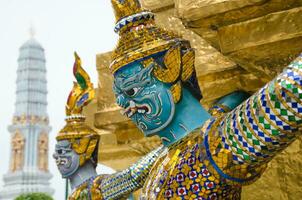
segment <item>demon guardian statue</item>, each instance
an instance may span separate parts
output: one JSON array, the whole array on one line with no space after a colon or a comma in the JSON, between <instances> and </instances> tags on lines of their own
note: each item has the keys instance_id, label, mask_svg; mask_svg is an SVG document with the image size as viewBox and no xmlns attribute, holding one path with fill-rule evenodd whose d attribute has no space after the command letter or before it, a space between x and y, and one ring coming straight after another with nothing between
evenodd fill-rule
<instances>
[{"instance_id":1,"label":"demon guardian statue","mask_svg":"<svg viewBox=\"0 0 302 200\"><path fill-rule=\"evenodd\" d=\"M218 104L211 109L209 114L198 102L202 97L196 78L194 64L194 51L190 46L189 42L174 34L160 28L155 25L153 13L142 9L138 0L112 0L117 20L115 30L120 36L118 44L113 54L113 59L110 69L114 77L114 90L117 102L124 110L124 114L129 117L146 136L159 135L166 149L157 159L150 172L142 190L141 199L230 199L234 200L240 199L242 186L253 182L258 179L266 168L267 163L277 154L284 149L300 135L302 114L302 56L287 67L281 74L252 96L245 100L246 94L238 92L221 99Z\"/></svg>"},{"instance_id":2,"label":"demon guardian statue","mask_svg":"<svg viewBox=\"0 0 302 200\"><path fill-rule=\"evenodd\" d=\"M157 156L161 153L162 149L161 147L148 154L137 163L133 165L129 168L120 172L110 175L97 175L96 168L98 161L98 150L99 136L95 131L85 124L85 116L81 115L83 107L87 105L94 97L94 89L92 84L88 75L81 66L81 60L75 53L75 62L73 71L77 82L74 83L74 86L68 98L66 109L66 115L67 115L65 127L61 130L56 138L58 142L57 142L54 155L58 168L63 178L66 178L70 181L73 192L69 198L71 200L91 200L114 199L126 199L130 193L142 187L146 177Z\"/></svg>"}]
</instances>

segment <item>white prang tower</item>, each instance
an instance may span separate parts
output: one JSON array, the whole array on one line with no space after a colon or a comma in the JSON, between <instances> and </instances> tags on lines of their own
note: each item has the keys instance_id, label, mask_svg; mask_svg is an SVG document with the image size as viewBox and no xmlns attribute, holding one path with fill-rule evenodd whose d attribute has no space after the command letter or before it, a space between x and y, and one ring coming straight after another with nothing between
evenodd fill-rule
<instances>
[{"instance_id":1,"label":"white prang tower","mask_svg":"<svg viewBox=\"0 0 302 200\"><path fill-rule=\"evenodd\" d=\"M18 60L17 81L15 111L12 124L8 128L11 135L11 151L9 169L8 173L3 176L4 187L0 194L0 199L11 200L20 194L38 192L46 193L51 195L55 192L50 186L49 180L53 177L48 170L48 136L51 129L48 118L47 109L47 88L46 73L44 49L33 37L23 44L19 49L20 53Z\"/></svg>"}]
</instances>

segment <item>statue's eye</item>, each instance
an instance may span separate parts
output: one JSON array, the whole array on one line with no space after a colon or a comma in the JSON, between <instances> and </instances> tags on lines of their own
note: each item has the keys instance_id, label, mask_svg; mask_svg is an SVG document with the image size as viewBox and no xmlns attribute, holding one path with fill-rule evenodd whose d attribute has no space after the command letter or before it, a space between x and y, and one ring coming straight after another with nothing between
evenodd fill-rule
<instances>
[{"instance_id":1,"label":"statue's eye","mask_svg":"<svg viewBox=\"0 0 302 200\"><path fill-rule=\"evenodd\" d=\"M57 152L59 154L65 154L67 151L63 149L58 149Z\"/></svg>"},{"instance_id":2,"label":"statue's eye","mask_svg":"<svg viewBox=\"0 0 302 200\"><path fill-rule=\"evenodd\" d=\"M128 90L127 89L126 94L129 96L133 96L137 94L138 90L138 88L132 88Z\"/></svg>"}]
</instances>

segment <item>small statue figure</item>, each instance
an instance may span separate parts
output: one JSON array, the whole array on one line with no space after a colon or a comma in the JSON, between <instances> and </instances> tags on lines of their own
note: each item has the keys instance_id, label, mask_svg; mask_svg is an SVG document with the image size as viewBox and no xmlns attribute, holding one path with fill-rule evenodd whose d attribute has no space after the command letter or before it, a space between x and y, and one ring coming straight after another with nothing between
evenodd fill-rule
<instances>
[{"instance_id":1,"label":"small statue figure","mask_svg":"<svg viewBox=\"0 0 302 200\"><path fill-rule=\"evenodd\" d=\"M12 157L13 159L11 161L11 171L14 172L19 170L22 169L24 160L24 148L25 140L23 136L20 132L16 132L13 137L12 142Z\"/></svg>"},{"instance_id":2,"label":"small statue figure","mask_svg":"<svg viewBox=\"0 0 302 200\"><path fill-rule=\"evenodd\" d=\"M302 55L285 69L283 73L278 76L255 94L249 97L240 91L224 97L208 113L199 102L202 97L196 76L194 64L194 51L191 47L189 42L170 32L156 26L153 13L142 9L138 0L112 0L117 20L115 30L120 36L117 46L113 53L113 60L109 68L114 76L114 90L117 102L124 110L124 114L131 119L146 136L158 135L162 141L167 150L165 155L158 157L143 187L141 199L174 199L230 199L235 200L240 199L242 186L252 183L259 178L265 169L268 162L290 144L301 134L302 120Z\"/></svg>"},{"instance_id":3,"label":"small statue figure","mask_svg":"<svg viewBox=\"0 0 302 200\"><path fill-rule=\"evenodd\" d=\"M41 133L39 137L38 144L38 164L39 170L44 171L48 171L48 134L44 133Z\"/></svg>"},{"instance_id":4,"label":"small statue figure","mask_svg":"<svg viewBox=\"0 0 302 200\"><path fill-rule=\"evenodd\" d=\"M81 115L83 107L87 105L94 97L94 89L92 84L88 75L81 66L81 61L77 54L75 54L74 75L77 81L74 86L69 96L66 107L67 123L63 129L59 133L56 138L57 142L53 156L60 172L63 178L67 178L70 182L73 191L69 199L72 200L80 200L125 199L130 194L142 186L152 165L162 150L161 146L127 169L111 175L99 175L95 172L98 161L98 144L101 137L91 128L85 124L85 116Z\"/></svg>"}]
</instances>

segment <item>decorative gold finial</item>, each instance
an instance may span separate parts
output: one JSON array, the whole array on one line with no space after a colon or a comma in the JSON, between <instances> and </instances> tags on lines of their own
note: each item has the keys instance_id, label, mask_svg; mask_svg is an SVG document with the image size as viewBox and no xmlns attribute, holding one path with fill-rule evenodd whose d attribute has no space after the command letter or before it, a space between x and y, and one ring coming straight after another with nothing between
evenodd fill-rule
<instances>
[{"instance_id":1,"label":"decorative gold finial","mask_svg":"<svg viewBox=\"0 0 302 200\"><path fill-rule=\"evenodd\" d=\"M84 106L91 102L95 95L95 92L89 76L86 71L82 68L81 60L75 51L74 55L75 57L75 61L73 69L73 73L75 78L76 78L77 82L74 82L74 85L72 91L71 91L67 101L66 110L66 114L67 118L70 117L77 116L81 116L82 110Z\"/></svg>"},{"instance_id":2,"label":"decorative gold finial","mask_svg":"<svg viewBox=\"0 0 302 200\"><path fill-rule=\"evenodd\" d=\"M85 162L87 160L91 159L93 152L96 150L99 139L99 136L96 131L95 131L87 125L85 123L85 118L82 114L83 107L90 103L93 99L95 95L95 92L89 76L86 71L82 68L81 61L80 57L74 52L75 60L73 69L73 73L76 79L72 90L69 95L67 102L66 109L66 121L67 123L62 130L61 129L56 138L58 141L63 140L67 140L71 142L72 148L76 153L80 155L80 165L82 166Z\"/></svg>"},{"instance_id":3,"label":"decorative gold finial","mask_svg":"<svg viewBox=\"0 0 302 200\"><path fill-rule=\"evenodd\" d=\"M142 10L140 2L137 0L110 0L112 1L112 5L114 9L115 12L116 22L120 21L121 19L126 17L129 16L134 15L134 14L142 12L144 10Z\"/></svg>"},{"instance_id":4,"label":"decorative gold finial","mask_svg":"<svg viewBox=\"0 0 302 200\"><path fill-rule=\"evenodd\" d=\"M83 107L90 103L93 99L95 95L95 92L89 76L86 72L82 67L80 57L74 52L75 60L73 69L73 73L77 81L78 82L74 82L74 85L68 97L66 108L66 118L67 124L60 132L57 137L57 140L79 138L95 134L93 130L85 124L85 117L82 113Z\"/></svg>"}]
</instances>

